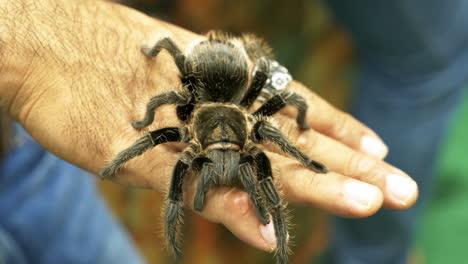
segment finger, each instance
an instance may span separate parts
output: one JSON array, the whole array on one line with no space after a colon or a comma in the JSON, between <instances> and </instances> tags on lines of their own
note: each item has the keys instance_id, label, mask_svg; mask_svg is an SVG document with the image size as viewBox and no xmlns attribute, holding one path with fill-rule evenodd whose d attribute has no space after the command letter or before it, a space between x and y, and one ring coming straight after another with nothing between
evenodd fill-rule
<instances>
[{"instance_id":1,"label":"finger","mask_svg":"<svg viewBox=\"0 0 468 264\"><path fill-rule=\"evenodd\" d=\"M290 159L276 153L266 152L276 170L275 177L278 178L286 198L292 202L305 203L318 207L338 216L354 218L361 217L366 217L371 215L381 208L383 200L383 195L379 188L367 183L344 176L338 173L332 172L325 174L316 173L306 168L298 163L294 160Z\"/></svg>"},{"instance_id":2,"label":"finger","mask_svg":"<svg viewBox=\"0 0 468 264\"><path fill-rule=\"evenodd\" d=\"M294 121L279 117L282 131L290 131L286 135L290 138L297 138L296 146L312 158L324 164L333 171L341 174L376 186L380 188L384 195L384 203L386 207L399 210L411 207L417 199L418 195L418 189L417 185L407 174L393 166L379 159L354 150L335 140L312 130L301 131L295 127ZM283 153L277 148L272 148L270 144L266 144L268 149L280 154Z\"/></svg>"},{"instance_id":3,"label":"finger","mask_svg":"<svg viewBox=\"0 0 468 264\"><path fill-rule=\"evenodd\" d=\"M388 148L375 132L348 114L341 111L336 108L298 82L294 82L288 89L296 92L304 97L308 103L307 120L311 126L313 128L317 131L337 140L354 149L379 158L384 158L388 152ZM289 115L296 114L290 111L289 111Z\"/></svg>"},{"instance_id":4,"label":"finger","mask_svg":"<svg viewBox=\"0 0 468 264\"><path fill-rule=\"evenodd\" d=\"M374 185L380 188L384 195L384 206L394 209L406 209L412 206L418 198L418 188L416 182L410 178L407 174L393 166L377 158L366 155L356 151L332 139L313 131L304 131L298 141L298 146L308 154L313 157L321 157L318 159L334 171L355 179ZM323 153L329 153L334 155L323 155Z\"/></svg>"},{"instance_id":5,"label":"finger","mask_svg":"<svg viewBox=\"0 0 468 264\"><path fill-rule=\"evenodd\" d=\"M204 217L211 221L222 224L238 238L248 244L261 250L271 252L276 248L276 241L274 228L271 220L268 225L263 225L258 217L247 193L235 188L225 187L212 187L208 193L205 206L200 214ZM193 208L193 197L188 202L190 207Z\"/></svg>"}]
</instances>

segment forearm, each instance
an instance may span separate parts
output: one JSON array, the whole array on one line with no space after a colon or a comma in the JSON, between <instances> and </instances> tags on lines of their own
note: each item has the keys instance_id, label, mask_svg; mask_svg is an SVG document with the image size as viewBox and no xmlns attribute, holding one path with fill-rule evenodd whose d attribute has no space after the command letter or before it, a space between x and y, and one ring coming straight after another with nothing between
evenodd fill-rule
<instances>
[{"instance_id":1,"label":"forearm","mask_svg":"<svg viewBox=\"0 0 468 264\"><path fill-rule=\"evenodd\" d=\"M29 104L33 102L32 98L41 94L46 87L60 85L82 85L95 78L113 78L115 82L125 81L128 73L141 80L146 79L147 72L145 61L139 50L139 46L157 35L168 35L182 43L195 37L195 35L170 25L164 24L128 8L112 3L100 1L56 0L0 0L0 57L0 107L17 119L22 120L28 111ZM110 87L93 87L93 89L106 89ZM122 76L123 80L115 79Z\"/></svg>"}]
</instances>

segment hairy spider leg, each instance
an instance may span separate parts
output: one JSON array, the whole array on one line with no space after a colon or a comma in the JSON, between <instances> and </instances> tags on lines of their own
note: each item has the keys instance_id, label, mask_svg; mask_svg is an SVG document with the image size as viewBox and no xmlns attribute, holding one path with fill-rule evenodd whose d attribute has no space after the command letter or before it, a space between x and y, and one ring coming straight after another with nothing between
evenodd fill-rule
<instances>
[{"instance_id":1,"label":"hairy spider leg","mask_svg":"<svg viewBox=\"0 0 468 264\"><path fill-rule=\"evenodd\" d=\"M180 128L174 127L169 127L149 132L144 136L137 140L131 146L126 149L122 151L113 159L109 165L100 171L98 175L102 179L108 178L115 175L120 168L128 161L142 154L151 148L159 144L167 142L180 142L183 138Z\"/></svg>"},{"instance_id":2,"label":"hairy spider leg","mask_svg":"<svg viewBox=\"0 0 468 264\"><path fill-rule=\"evenodd\" d=\"M201 169L200 176L194 200L194 209L200 212L203 210L205 203L206 194L212 182L212 179L214 171L214 164L210 161L208 162L204 162Z\"/></svg>"},{"instance_id":3,"label":"hairy spider leg","mask_svg":"<svg viewBox=\"0 0 468 264\"><path fill-rule=\"evenodd\" d=\"M153 57L157 56L162 49L166 49L169 53L173 58L179 71L180 71L182 75L186 75L185 66L185 56L178 47L175 42L171 39L166 37L160 40L155 44L151 47L144 45L141 46L141 50L144 54L148 56Z\"/></svg>"},{"instance_id":4,"label":"hairy spider leg","mask_svg":"<svg viewBox=\"0 0 468 264\"><path fill-rule=\"evenodd\" d=\"M257 117L262 116L271 116L279 111L287 105L291 105L297 108L298 112L296 121L300 128L305 129L311 128L306 121L306 114L308 106L307 105L305 99L301 96L294 92L288 91L284 91L275 95L264 103L260 108L252 114Z\"/></svg>"},{"instance_id":5,"label":"hairy spider leg","mask_svg":"<svg viewBox=\"0 0 468 264\"><path fill-rule=\"evenodd\" d=\"M173 58L178 69L181 75L181 80L183 85L188 89L190 93L195 93L193 86L194 77L192 75L190 65L186 64L186 56L182 53L180 49L177 45L172 39L168 38L164 38L156 43L151 47L145 45L141 46L141 50L144 54L148 56L153 57L157 56L162 49L166 49ZM178 118L182 121L186 121L189 117L194 108L194 103L196 103L196 99L195 96L191 96L191 98L187 104L179 104L177 107L177 114Z\"/></svg>"},{"instance_id":6,"label":"hairy spider leg","mask_svg":"<svg viewBox=\"0 0 468 264\"><path fill-rule=\"evenodd\" d=\"M260 142L264 140L268 140L278 145L282 150L295 158L300 162L309 168L319 173L326 173L329 171L327 167L319 162L315 161L310 158L304 153L291 144L287 138L283 135L282 135L281 131L263 119L254 124L253 131L253 137L256 141Z\"/></svg>"},{"instance_id":7,"label":"hairy spider leg","mask_svg":"<svg viewBox=\"0 0 468 264\"><path fill-rule=\"evenodd\" d=\"M182 186L183 188L184 177L188 168L189 168L189 164L185 163L181 157L177 162L175 167L173 171L173 175L171 179L168 196L167 204L164 215L165 219L165 226L164 231L168 246L176 258L180 258L182 255L182 237L183 211L183 193Z\"/></svg>"},{"instance_id":8,"label":"hairy spider leg","mask_svg":"<svg viewBox=\"0 0 468 264\"><path fill-rule=\"evenodd\" d=\"M273 181L273 176L270 162L265 153L260 151L255 157L255 163L257 167L257 173L258 181L271 213L277 242L276 249L276 256L275 256L277 264L288 264L288 255L289 251L288 244L288 231L286 215L284 211L285 206Z\"/></svg>"},{"instance_id":9,"label":"hairy spider leg","mask_svg":"<svg viewBox=\"0 0 468 264\"><path fill-rule=\"evenodd\" d=\"M261 39L252 34L243 34L241 38L242 41L245 49L249 57L252 61L256 61L258 59L263 57L266 58L270 58L272 57L271 52L272 54L271 48Z\"/></svg>"},{"instance_id":10,"label":"hairy spider leg","mask_svg":"<svg viewBox=\"0 0 468 264\"><path fill-rule=\"evenodd\" d=\"M261 221L265 225L270 222L268 211L265 207L262 200L258 190L257 189L257 183L255 179L254 173L252 169L252 165L254 165L254 160L252 156L248 155L243 157L240 164L239 169L240 178L243 185L250 198L250 199L256 210L257 214Z\"/></svg>"},{"instance_id":11,"label":"hairy spider leg","mask_svg":"<svg viewBox=\"0 0 468 264\"><path fill-rule=\"evenodd\" d=\"M264 87L268 79L269 64L265 57L262 57L257 60L257 70L254 76L250 86L247 91L240 103L240 105L246 108L250 108L259 95L261 91Z\"/></svg>"},{"instance_id":12,"label":"hairy spider leg","mask_svg":"<svg viewBox=\"0 0 468 264\"><path fill-rule=\"evenodd\" d=\"M155 110L161 106L165 104L175 104L179 106L186 105L190 102L191 96L188 92L182 91L172 91L167 93L162 94L152 97L148 103L147 103L145 115L144 119L140 121L133 121L132 126L137 129L140 129L146 127L152 123L154 119Z\"/></svg>"}]
</instances>

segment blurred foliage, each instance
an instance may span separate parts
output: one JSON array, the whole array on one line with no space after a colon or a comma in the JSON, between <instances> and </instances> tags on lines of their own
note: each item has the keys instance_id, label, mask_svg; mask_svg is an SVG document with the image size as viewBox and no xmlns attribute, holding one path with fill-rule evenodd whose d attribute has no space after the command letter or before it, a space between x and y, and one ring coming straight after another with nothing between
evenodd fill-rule
<instances>
[{"instance_id":1,"label":"blurred foliage","mask_svg":"<svg viewBox=\"0 0 468 264\"><path fill-rule=\"evenodd\" d=\"M217 29L234 33L251 32L266 39L271 44L278 60L290 69L294 77L340 108L346 108L350 84L352 53L351 45L346 35L338 28L320 2L305 0L260 0L256 1L242 0L235 1L219 0L198 0L162 1L130 0L123 3L165 20L198 33L203 33L213 29ZM151 191L129 189L107 182L101 182L101 188L118 216L128 228L137 244L150 263L173 263L172 257L164 251L162 235L162 224L160 213L163 202L161 195ZM187 212L185 226L185 258L178 263L201 263L205 264L230 263L272 263L272 254L263 253L241 242L221 226L211 223ZM309 263L327 247L327 219L325 213L306 207L290 206L293 210L292 217L293 226L291 231L294 243L291 263Z\"/></svg>"}]
</instances>

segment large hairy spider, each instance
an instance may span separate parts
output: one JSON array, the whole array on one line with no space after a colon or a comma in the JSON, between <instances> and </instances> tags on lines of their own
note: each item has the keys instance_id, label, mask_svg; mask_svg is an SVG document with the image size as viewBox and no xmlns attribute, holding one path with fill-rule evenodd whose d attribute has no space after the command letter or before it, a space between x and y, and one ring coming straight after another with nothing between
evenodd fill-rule
<instances>
[{"instance_id":1,"label":"large hairy spider","mask_svg":"<svg viewBox=\"0 0 468 264\"><path fill-rule=\"evenodd\" d=\"M325 174L328 170L325 166L311 159L291 144L285 136L270 122L268 117L276 113L288 104L298 108L297 124L303 129L309 128L305 120L307 105L301 96L293 92L283 91L273 95L257 110L251 114L247 112L259 95L269 77L269 48L259 39L251 35L245 35L234 37L221 33L209 32L206 39L197 44L184 55L178 47L170 38L164 38L151 47L142 46L142 51L146 56L156 57L163 48L173 57L180 73L180 77L184 90L170 92L154 96L148 103L144 120L132 122L133 128L140 129L153 123L155 110L163 104L173 104L177 106L177 115L184 125L177 127L169 127L152 131L139 139L132 145L118 154L110 164L99 173L102 178L107 178L117 173L124 163L161 143L170 142L181 142L189 144L181 154L175 166L170 184L165 211L165 235L169 247L177 258L181 255L180 227L183 214L183 186L184 178L189 171L199 174L199 179L194 201L194 210L203 211L206 193L211 185L223 185L243 188L248 194L262 223L268 224L271 216L274 225L277 242L276 262L283 264L288 263L288 233L284 209L285 205L274 183L270 162L266 155L257 145L266 140L276 143L283 151L314 171Z\"/></svg>"}]
</instances>

